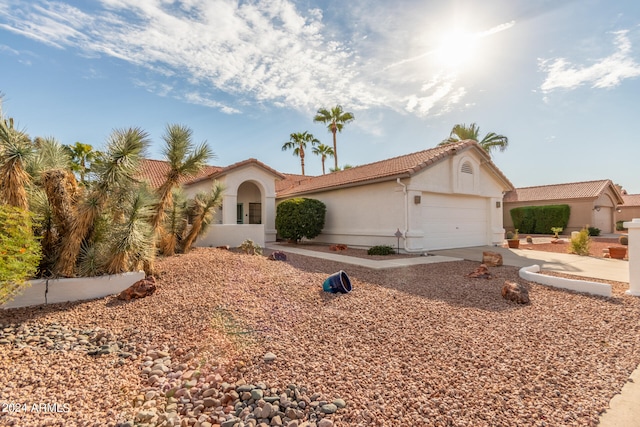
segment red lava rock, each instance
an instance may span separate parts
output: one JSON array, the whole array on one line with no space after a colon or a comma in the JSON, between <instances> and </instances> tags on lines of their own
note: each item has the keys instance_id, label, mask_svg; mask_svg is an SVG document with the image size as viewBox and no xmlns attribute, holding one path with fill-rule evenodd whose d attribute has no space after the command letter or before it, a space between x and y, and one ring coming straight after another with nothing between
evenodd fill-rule
<instances>
[{"instance_id":1,"label":"red lava rock","mask_svg":"<svg viewBox=\"0 0 640 427\"><path fill-rule=\"evenodd\" d=\"M342 251L347 249L348 247L347 245L343 244L334 244L336 245L331 245L329 249L332 251Z\"/></svg>"},{"instance_id":2,"label":"red lava rock","mask_svg":"<svg viewBox=\"0 0 640 427\"><path fill-rule=\"evenodd\" d=\"M483 278L488 279L492 278L492 276L489 271L486 264L481 264L478 268L471 273L468 274L467 277L474 278Z\"/></svg>"},{"instance_id":3,"label":"red lava rock","mask_svg":"<svg viewBox=\"0 0 640 427\"><path fill-rule=\"evenodd\" d=\"M269 255L268 259L272 260L281 261L286 261L287 259L287 257L285 253L281 251L275 251Z\"/></svg>"},{"instance_id":4,"label":"red lava rock","mask_svg":"<svg viewBox=\"0 0 640 427\"><path fill-rule=\"evenodd\" d=\"M156 282L154 276L148 276L144 279L140 280L136 282L128 288L123 291L118 295L118 299L127 301L132 299L143 298L152 295L156 290Z\"/></svg>"},{"instance_id":5,"label":"red lava rock","mask_svg":"<svg viewBox=\"0 0 640 427\"><path fill-rule=\"evenodd\" d=\"M506 280L501 292L504 299L515 302L519 304L526 304L530 303L530 301L527 289L525 287L518 283Z\"/></svg>"}]
</instances>

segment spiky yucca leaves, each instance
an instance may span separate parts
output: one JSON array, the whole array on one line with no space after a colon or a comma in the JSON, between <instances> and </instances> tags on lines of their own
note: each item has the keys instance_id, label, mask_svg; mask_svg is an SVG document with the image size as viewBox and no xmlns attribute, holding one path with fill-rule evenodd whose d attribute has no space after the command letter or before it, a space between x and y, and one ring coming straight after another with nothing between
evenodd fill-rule
<instances>
[{"instance_id":1,"label":"spiky yucca leaves","mask_svg":"<svg viewBox=\"0 0 640 427\"><path fill-rule=\"evenodd\" d=\"M149 221L153 213L153 197L143 189L130 193L124 211L125 219L123 223L114 224L108 243L107 258L104 263L106 274L117 274L129 271L139 270L142 266L152 264L155 251L153 244L153 231Z\"/></svg>"},{"instance_id":2,"label":"spiky yucca leaves","mask_svg":"<svg viewBox=\"0 0 640 427\"><path fill-rule=\"evenodd\" d=\"M161 254L165 256L170 256L174 255L179 242L184 238L184 234L188 224L187 215L187 203L186 198L182 190L178 188L173 191L172 199L173 199L171 206L165 211L165 221L163 227L165 231L159 243Z\"/></svg>"},{"instance_id":3,"label":"spiky yucca leaves","mask_svg":"<svg viewBox=\"0 0 640 427\"><path fill-rule=\"evenodd\" d=\"M30 158L33 156L34 148L28 136L23 132L19 131L14 128L12 119L6 119L3 117L0 108L0 201L9 205L28 210L28 201L26 188L30 182L30 177L26 170L26 166Z\"/></svg>"},{"instance_id":4,"label":"spiky yucca leaves","mask_svg":"<svg viewBox=\"0 0 640 427\"><path fill-rule=\"evenodd\" d=\"M35 139L35 154L27 166L27 171L36 183L41 184L42 173L46 171L55 169L62 170L69 170L71 165L71 159L68 150L54 138L50 137L46 138L38 138Z\"/></svg>"},{"instance_id":5,"label":"spiky yucca leaves","mask_svg":"<svg viewBox=\"0 0 640 427\"><path fill-rule=\"evenodd\" d=\"M155 210L155 214L152 220L152 225L157 234L162 235L162 227L165 217L165 213L170 207L172 203L172 192L179 184L181 178L191 176L197 174L206 164L206 162L214 157L212 152L205 142L195 147L192 141L192 130L185 126L174 124L167 126L166 133L163 137L166 145L163 153L170 166L170 170L166 174L164 182L157 191L159 200Z\"/></svg>"},{"instance_id":6,"label":"spiky yucca leaves","mask_svg":"<svg viewBox=\"0 0 640 427\"><path fill-rule=\"evenodd\" d=\"M222 202L224 187L221 183L215 181L211 191L207 193L202 192L197 194L190 204L190 216L192 219L192 224L183 242L183 252L188 253L192 245L198 237L204 234L207 230L213 218L216 209Z\"/></svg>"},{"instance_id":7,"label":"spiky yucca leaves","mask_svg":"<svg viewBox=\"0 0 640 427\"><path fill-rule=\"evenodd\" d=\"M104 162L100 163L97 182L78 207L77 214L72 223L69 232L62 238L62 246L56 267L56 273L62 276L73 276L76 263L82 243L88 238L95 222L105 207L111 194L119 189L134 187L136 183L135 176L139 162L149 142L147 133L137 128L131 128L126 130L115 130L111 135L108 142Z\"/></svg>"}]
</instances>

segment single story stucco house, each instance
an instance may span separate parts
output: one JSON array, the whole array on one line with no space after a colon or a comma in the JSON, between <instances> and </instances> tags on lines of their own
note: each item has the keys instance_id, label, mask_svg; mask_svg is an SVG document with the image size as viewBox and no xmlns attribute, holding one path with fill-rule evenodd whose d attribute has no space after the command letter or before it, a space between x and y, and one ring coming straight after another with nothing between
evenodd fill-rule
<instances>
[{"instance_id":1,"label":"single story stucco house","mask_svg":"<svg viewBox=\"0 0 640 427\"><path fill-rule=\"evenodd\" d=\"M640 218L640 194L628 194L622 193L622 198L624 202L618 209L615 214L615 221L632 221L633 218Z\"/></svg>"},{"instance_id":2,"label":"single story stucco house","mask_svg":"<svg viewBox=\"0 0 640 427\"><path fill-rule=\"evenodd\" d=\"M186 193L191 195L210 188L214 179L222 182L225 186L222 208L208 234L196 243L201 246L238 245L249 237L261 246L276 239L275 220L276 204L289 198L306 197L320 200L327 205L326 223L322 233L314 241L326 243L342 243L352 246L368 247L385 244L396 247L397 241L396 232L401 233L400 246L406 252L423 252L427 250L501 244L504 238L503 217L503 194L515 188L492 161L489 155L475 142L469 140L418 152L315 177L282 174L252 158L227 167L209 167L198 176L182 183ZM161 162L147 160L141 174L157 186L163 177Z\"/></svg>"},{"instance_id":3,"label":"single story stucco house","mask_svg":"<svg viewBox=\"0 0 640 427\"><path fill-rule=\"evenodd\" d=\"M570 206L570 217L564 234L580 230L587 225L599 228L602 233L612 233L615 229L614 213L623 206L624 200L616 185L610 180L601 180L519 188L506 193L504 199L504 215L503 222L506 229L510 230L514 229L510 213L511 209L524 206L538 206L566 204Z\"/></svg>"}]
</instances>

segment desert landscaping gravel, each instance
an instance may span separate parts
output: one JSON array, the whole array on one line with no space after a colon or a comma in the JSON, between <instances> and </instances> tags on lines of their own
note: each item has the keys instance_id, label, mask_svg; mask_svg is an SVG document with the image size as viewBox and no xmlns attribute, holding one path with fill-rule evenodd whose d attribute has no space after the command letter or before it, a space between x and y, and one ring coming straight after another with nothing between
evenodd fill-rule
<instances>
[{"instance_id":1,"label":"desert landscaping gravel","mask_svg":"<svg viewBox=\"0 0 640 427\"><path fill-rule=\"evenodd\" d=\"M217 249L197 249L188 254L158 261L158 291L150 297L125 302L112 297L91 301L0 311L0 405L0 425L29 426L177 425L182 426L321 426L574 426L597 425L598 417L640 362L640 299L624 295L625 285L613 284L613 298L596 297L549 288L520 280L515 267L491 267L492 280L466 278L480 263L461 261L378 270L288 254L285 262ZM346 295L322 292L323 280L340 269L348 272L354 290ZM503 300L500 292L505 280L518 281L528 287L531 304L519 305Z\"/></svg>"}]
</instances>

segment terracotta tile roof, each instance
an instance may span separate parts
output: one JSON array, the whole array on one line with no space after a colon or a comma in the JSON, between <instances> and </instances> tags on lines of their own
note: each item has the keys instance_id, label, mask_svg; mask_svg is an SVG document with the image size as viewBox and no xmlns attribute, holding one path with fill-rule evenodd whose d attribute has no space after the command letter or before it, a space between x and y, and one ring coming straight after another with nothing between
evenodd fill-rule
<instances>
[{"instance_id":1,"label":"terracotta tile roof","mask_svg":"<svg viewBox=\"0 0 640 427\"><path fill-rule=\"evenodd\" d=\"M139 179L147 181L152 188L159 188L164 183L166 175L169 170L169 165L167 161L148 159L142 159L140 166L140 170L138 175ZM187 177L180 180L180 184L184 184L198 178L205 176L205 177L223 168L212 166L206 166L194 177Z\"/></svg>"},{"instance_id":2,"label":"terracotta tile roof","mask_svg":"<svg viewBox=\"0 0 640 427\"><path fill-rule=\"evenodd\" d=\"M622 197L624 204L625 207L631 207L640 206L640 194L623 194Z\"/></svg>"},{"instance_id":3,"label":"terracotta tile roof","mask_svg":"<svg viewBox=\"0 0 640 427\"><path fill-rule=\"evenodd\" d=\"M294 186L299 185L304 181L315 178L315 176L304 175L296 174L292 174L284 173L285 179L277 181L275 188L277 193L282 192Z\"/></svg>"},{"instance_id":4,"label":"terracotta tile roof","mask_svg":"<svg viewBox=\"0 0 640 427\"><path fill-rule=\"evenodd\" d=\"M621 196L613 184L611 180L598 180L592 181L560 184L540 186L517 188L506 193L504 197L504 202L522 202L552 200L590 198L597 198L610 185L618 195L619 202L622 202Z\"/></svg>"},{"instance_id":5,"label":"terracotta tile roof","mask_svg":"<svg viewBox=\"0 0 640 427\"><path fill-rule=\"evenodd\" d=\"M494 169L496 173L509 187L513 188L512 184L492 162L489 155L474 141L468 140L444 146L440 146L426 150L368 164L311 178L277 192L277 197L287 197L295 195L306 194L338 187L352 186L375 181L396 179L402 177L408 177L456 153L469 149L475 148Z\"/></svg>"}]
</instances>

